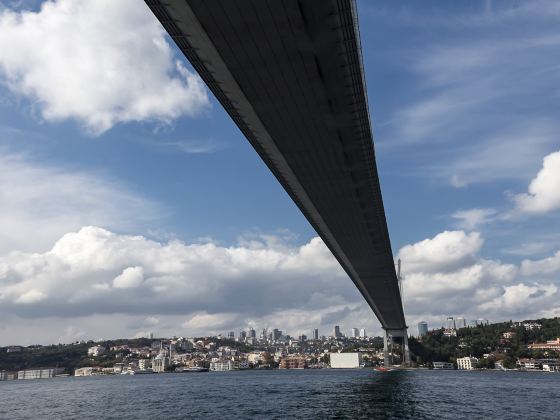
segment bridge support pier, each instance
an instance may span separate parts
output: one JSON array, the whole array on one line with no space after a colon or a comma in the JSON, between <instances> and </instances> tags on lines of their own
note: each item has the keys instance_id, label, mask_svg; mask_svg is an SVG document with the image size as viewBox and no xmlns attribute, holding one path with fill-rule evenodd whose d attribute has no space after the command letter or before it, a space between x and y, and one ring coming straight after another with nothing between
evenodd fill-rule
<instances>
[{"instance_id":1,"label":"bridge support pier","mask_svg":"<svg viewBox=\"0 0 560 420\"><path fill-rule=\"evenodd\" d=\"M389 368L392 364L392 360L391 361L389 356L391 353L391 359L392 359L392 338L387 330L385 330L384 339L384 348L383 352L384 358L384 367ZM391 349L388 349L390 345Z\"/></svg>"},{"instance_id":2,"label":"bridge support pier","mask_svg":"<svg viewBox=\"0 0 560 420\"><path fill-rule=\"evenodd\" d=\"M406 327L403 331L403 359L404 364L407 368L411 366L410 354L408 342L408 337L407 330Z\"/></svg>"},{"instance_id":3,"label":"bridge support pier","mask_svg":"<svg viewBox=\"0 0 560 420\"><path fill-rule=\"evenodd\" d=\"M402 349L403 353L402 364L407 367L411 365L409 345L408 344L408 340L407 327L402 330L384 330L384 347L383 351L384 359L384 367L390 368L393 364L393 337L402 337Z\"/></svg>"}]
</instances>

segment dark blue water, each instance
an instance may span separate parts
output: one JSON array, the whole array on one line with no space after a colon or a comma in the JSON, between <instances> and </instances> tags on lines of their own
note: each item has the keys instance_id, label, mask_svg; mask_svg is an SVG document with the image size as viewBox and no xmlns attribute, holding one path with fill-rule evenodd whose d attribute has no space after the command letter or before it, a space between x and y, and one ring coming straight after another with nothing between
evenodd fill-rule
<instances>
[{"instance_id":1,"label":"dark blue water","mask_svg":"<svg viewBox=\"0 0 560 420\"><path fill-rule=\"evenodd\" d=\"M60 378L48 380L0 382L0 417L9 419L32 418L55 419L61 418L90 419L108 418L117 419L242 418L353 418L420 419L446 418L459 419L560 419L560 374L509 372L409 371L380 373L369 370L306 370L302 371L253 371L76 378Z\"/></svg>"}]
</instances>

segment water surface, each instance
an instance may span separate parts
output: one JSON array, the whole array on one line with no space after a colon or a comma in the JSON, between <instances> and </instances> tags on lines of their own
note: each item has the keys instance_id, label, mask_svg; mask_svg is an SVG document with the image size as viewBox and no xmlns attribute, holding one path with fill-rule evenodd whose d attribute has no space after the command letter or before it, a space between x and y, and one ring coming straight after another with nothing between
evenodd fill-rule
<instances>
[{"instance_id":1,"label":"water surface","mask_svg":"<svg viewBox=\"0 0 560 420\"><path fill-rule=\"evenodd\" d=\"M246 371L73 378L60 378L45 380L0 382L0 418L18 419L25 418L127 419L234 418L260 418L265 419L298 418L469 419L560 419L560 374L550 373L438 371L404 371L381 373L370 370L325 370L292 371Z\"/></svg>"}]
</instances>

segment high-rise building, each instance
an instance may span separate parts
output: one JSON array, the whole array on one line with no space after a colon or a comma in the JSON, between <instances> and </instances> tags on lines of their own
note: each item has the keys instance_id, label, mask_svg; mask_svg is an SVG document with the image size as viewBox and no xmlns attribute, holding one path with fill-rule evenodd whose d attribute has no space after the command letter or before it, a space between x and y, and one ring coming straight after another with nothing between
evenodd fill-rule
<instances>
[{"instance_id":1,"label":"high-rise building","mask_svg":"<svg viewBox=\"0 0 560 420\"><path fill-rule=\"evenodd\" d=\"M245 331L241 331L240 333L240 337L241 339L245 339L247 337L247 333Z\"/></svg>"},{"instance_id":2,"label":"high-rise building","mask_svg":"<svg viewBox=\"0 0 560 420\"><path fill-rule=\"evenodd\" d=\"M339 338L341 337L340 328L338 325L335 325L333 331L333 335L331 335L335 338Z\"/></svg>"},{"instance_id":3,"label":"high-rise building","mask_svg":"<svg viewBox=\"0 0 560 420\"><path fill-rule=\"evenodd\" d=\"M427 334L428 330L428 323L425 321L420 321L418 324L418 333L420 337L424 336Z\"/></svg>"},{"instance_id":4,"label":"high-rise building","mask_svg":"<svg viewBox=\"0 0 560 420\"><path fill-rule=\"evenodd\" d=\"M448 317L446 321L446 323L445 328L449 330L454 329L455 329L455 322L453 317Z\"/></svg>"},{"instance_id":5,"label":"high-rise building","mask_svg":"<svg viewBox=\"0 0 560 420\"><path fill-rule=\"evenodd\" d=\"M250 328L249 331L249 337L252 338L256 338L256 331L252 328Z\"/></svg>"},{"instance_id":6,"label":"high-rise building","mask_svg":"<svg viewBox=\"0 0 560 420\"><path fill-rule=\"evenodd\" d=\"M302 342L307 341L307 336L303 334L298 337L298 341Z\"/></svg>"},{"instance_id":7,"label":"high-rise building","mask_svg":"<svg viewBox=\"0 0 560 420\"><path fill-rule=\"evenodd\" d=\"M457 329L464 328L467 326L465 318L460 316L456 318L455 323Z\"/></svg>"},{"instance_id":8,"label":"high-rise building","mask_svg":"<svg viewBox=\"0 0 560 420\"><path fill-rule=\"evenodd\" d=\"M234 331L230 331L228 334L228 338L232 340L233 340L235 336Z\"/></svg>"},{"instance_id":9,"label":"high-rise building","mask_svg":"<svg viewBox=\"0 0 560 420\"><path fill-rule=\"evenodd\" d=\"M366 338L366 332L365 328L361 328L363 329L360 329L360 338Z\"/></svg>"},{"instance_id":10,"label":"high-rise building","mask_svg":"<svg viewBox=\"0 0 560 420\"><path fill-rule=\"evenodd\" d=\"M275 328L276 329L273 329L272 337L274 341L279 340L282 334L282 331Z\"/></svg>"},{"instance_id":11,"label":"high-rise building","mask_svg":"<svg viewBox=\"0 0 560 420\"><path fill-rule=\"evenodd\" d=\"M313 332L313 340L318 340L319 338L319 331L318 329L314 329Z\"/></svg>"},{"instance_id":12,"label":"high-rise building","mask_svg":"<svg viewBox=\"0 0 560 420\"><path fill-rule=\"evenodd\" d=\"M359 332L358 328L352 328L351 333L351 337L355 338L359 338Z\"/></svg>"}]
</instances>

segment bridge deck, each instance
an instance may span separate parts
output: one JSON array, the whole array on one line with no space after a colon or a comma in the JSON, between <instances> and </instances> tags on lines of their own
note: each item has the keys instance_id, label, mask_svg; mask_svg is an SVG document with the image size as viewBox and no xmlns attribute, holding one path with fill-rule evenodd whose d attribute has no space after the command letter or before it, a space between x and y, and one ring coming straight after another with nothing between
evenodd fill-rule
<instances>
[{"instance_id":1,"label":"bridge deck","mask_svg":"<svg viewBox=\"0 0 560 420\"><path fill-rule=\"evenodd\" d=\"M282 0L145 0L148 5L267 165L324 241L358 288L385 328L401 329L406 326L388 233L376 166L362 65L355 5L352 0L318 0L312 1Z\"/></svg>"}]
</instances>

